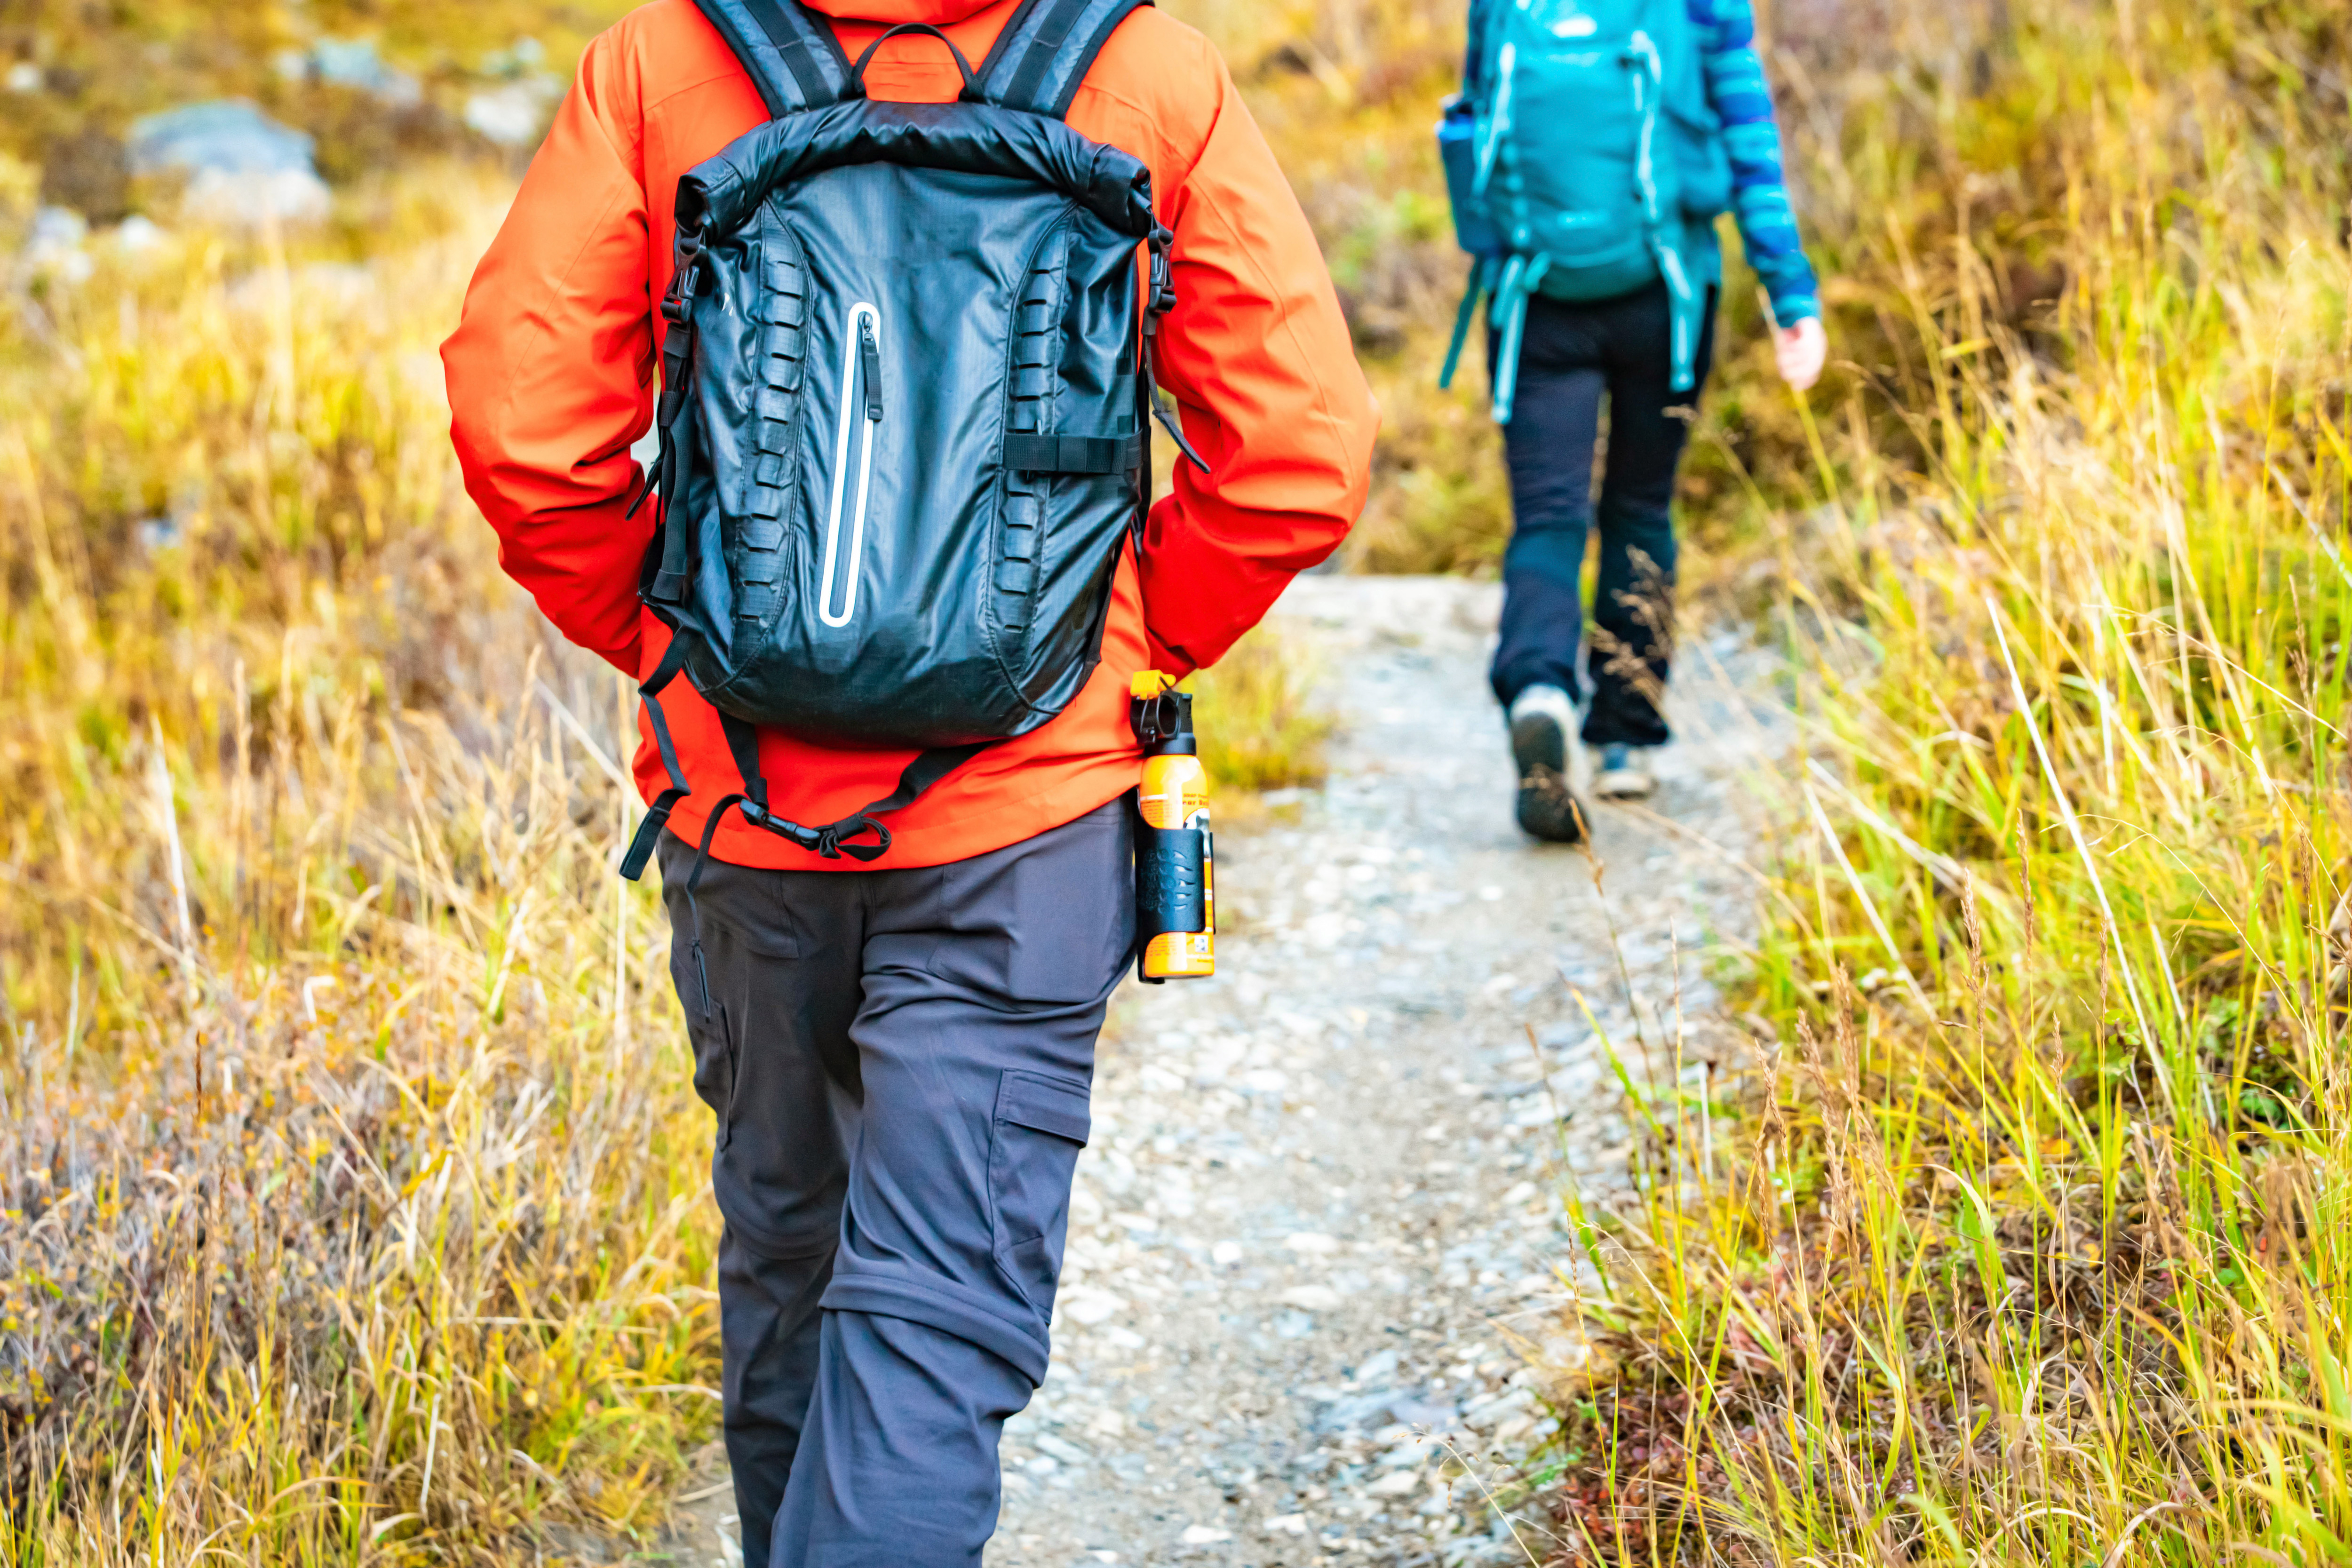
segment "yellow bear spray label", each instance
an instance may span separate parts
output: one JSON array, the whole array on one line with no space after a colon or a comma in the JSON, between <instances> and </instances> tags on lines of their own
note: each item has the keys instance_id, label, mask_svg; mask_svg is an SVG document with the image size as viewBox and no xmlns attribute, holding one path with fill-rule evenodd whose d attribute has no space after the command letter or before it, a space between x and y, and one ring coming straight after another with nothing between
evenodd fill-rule
<instances>
[{"instance_id":1,"label":"yellow bear spray label","mask_svg":"<svg viewBox=\"0 0 2352 1568\"><path fill-rule=\"evenodd\" d=\"M1192 721L1192 699L1161 672L1147 670L1131 682L1131 719L1146 753L1139 802L1142 824L1137 847L1139 935L1144 938L1139 973L1148 983L1207 976L1214 973L1213 853L1206 773L1200 762Z\"/></svg>"}]
</instances>

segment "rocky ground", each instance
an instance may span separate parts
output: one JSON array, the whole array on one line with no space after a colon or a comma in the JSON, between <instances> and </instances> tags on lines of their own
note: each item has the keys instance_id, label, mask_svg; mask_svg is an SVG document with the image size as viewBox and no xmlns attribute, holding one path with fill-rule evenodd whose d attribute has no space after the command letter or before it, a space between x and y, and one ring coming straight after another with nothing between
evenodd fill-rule
<instances>
[{"instance_id":1,"label":"rocky ground","mask_svg":"<svg viewBox=\"0 0 2352 1568\"><path fill-rule=\"evenodd\" d=\"M1594 854L1528 843L1510 822L1513 773L1483 675L1498 591L1451 579L1314 577L1294 587L1277 618L1318 665L1342 723L1326 787L1269 801L1263 816L1219 834L1220 978L1128 993L1115 1011L1097 1079L1093 1141L1081 1161L1050 1379L1004 1436L1005 1509L992 1565L1439 1563L1541 1560L1549 1538L1482 1505L1481 1483L1544 1432L1535 1363L1573 1363L1581 1352L1563 1305L1588 1273L1561 1221L1564 1181L1601 1197L1622 1183L1631 1148L1602 1037L1640 1073L1644 1057L1672 1072L1678 1031L1693 1075L1722 1037L1710 977L1722 942L1750 928L1746 884L1727 859L1750 836L1743 774L1773 749L1770 722L1737 671L1756 661L1728 638L1691 651L1673 700L1680 742L1660 756L1664 789L1649 809L1597 808ZM736 1562L724 1489L698 1500L677 1540L697 1564Z\"/></svg>"}]
</instances>

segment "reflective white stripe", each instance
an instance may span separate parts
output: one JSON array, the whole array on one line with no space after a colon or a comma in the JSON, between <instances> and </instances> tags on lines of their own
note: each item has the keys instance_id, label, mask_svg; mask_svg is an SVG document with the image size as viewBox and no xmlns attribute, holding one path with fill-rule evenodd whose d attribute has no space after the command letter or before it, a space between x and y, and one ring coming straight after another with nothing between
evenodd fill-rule
<instances>
[{"instance_id":1,"label":"reflective white stripe","mask_svg":"<svg viewBox=\"0 0 2352 1568\"><path fill-rule=\"evenodd\" d=\"M1631 52L1646 66L1647 78L1637 72L1633 79L1635 108L1641 119L1637 153L1636 181L1647 221L1654 226L1662 220L1656 187L1654 159L1654 135L1659 101L1663 96L1663 66L1659 52L1645 32L1636 30L1631 40Z\"/></svg>"},{"instance_id":2,"label":"reflective white stripe","mask_svg":"<svg viewBox=\"0 0 2352 1568\"><path fill-rule=\"evenodd\" d=\"M856 396L860 363L861 327L871 328L878 349L881 333L878 309L869 302L857 302L850 311L845 334L834 460L834 476L817 610L823 625L836 628L846 626L855 616L869 496L876 421L863 417L864 399ZM841 563L839 542L848 472L849 447L853 425L864 426L856 504L838 614L833 611L836 566Z\"/></svg>"},{"instance_id":3,"label":"reflective white stripe","mask_svg":"<svg viewBox=\"0 0 2352 1568\"><path fill-rule=\"evenodd\" d=\"M1515 42L1503 45L1497 64L1499 83L1484 142L1477 149L1472 189L1474 195L1483 195L1492 176L1504 139L1510 128L1517 56Z\"/></svg>"}]
</instances>

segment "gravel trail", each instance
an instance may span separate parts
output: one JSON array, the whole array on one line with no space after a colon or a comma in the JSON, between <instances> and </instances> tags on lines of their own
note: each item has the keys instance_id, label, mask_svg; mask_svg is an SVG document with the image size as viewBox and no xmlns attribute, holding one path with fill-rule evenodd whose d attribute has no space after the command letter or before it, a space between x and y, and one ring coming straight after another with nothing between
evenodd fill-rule
<instances>
[{"instance_id":1,"label":"gravel trail","mask_svg":"<svg viewBox=\"0 0 2352 1568\"><path fill-rule=\"evenodd\" d=\"M1662 791L1648 811L1597 808L1595 847L1608 898L1595 893L1593 857L1524 840L1509 818L1514 773L1483 674L1499 590L1458 580L1312 576L1294 585L1276 619L1318 661L1340 724L1328 783L1218 837L1219 979L1124 992L1103 1043L1091 1144L1081 1158L1049 1380L1004 1439L1005 1506L991 1568L1077 1568L1083 1565L1524 1563L1502 1525L1465 1527L1437 1478L1443 1443L1468 1455L1520 1451L1541 1432L1526 1356L1574 1357L1558 1310L1577 1271L1558 1197L1563 1155L1588 1194L1622 1182L1630 1139L1586 1007L1630 1059L1643 1033L1669 1053L1679 1012L1689 1061L1719 1037L1710 948L1752 931L1748 885L1711 844L1738 855L1751 836L1743 774L1778 745L1748 672L1764 661L1727 638L1689 652L1672 700L1679 742L1661 754ZM719 1564L718 1492L682 1521L681 1557Z\"/></svg>"}]
</instances>

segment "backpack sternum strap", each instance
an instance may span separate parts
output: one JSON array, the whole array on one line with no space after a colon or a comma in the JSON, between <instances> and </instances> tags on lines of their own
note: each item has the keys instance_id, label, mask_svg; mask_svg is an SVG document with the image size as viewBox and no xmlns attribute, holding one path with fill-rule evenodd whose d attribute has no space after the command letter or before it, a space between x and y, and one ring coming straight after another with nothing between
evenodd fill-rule
<instances>
[{"instance_id":1,"label":"backpack sternum strap","mask_svg":"<svg viewBox=\"0 0 2352 1568\"><path fill-rule=\"evenodd\" d=\"M752 79L772 117L840 101L851 79L848 63L829 26L806 12L797 0L695 0L698 9L726 42Z\"/></svg>"},{"instance_id":2,"label":"backpack sternum strap","mask_svg":"<svg viewBox=\"0 0 2352 1568\"><path fill-rule=\"evenodd\" d=\"M1125 16L1151 0L1025 0L980 68L980 94L987 102L1058 118L1065 116L1096 56Z\"/></svg>"}]
</instances>

